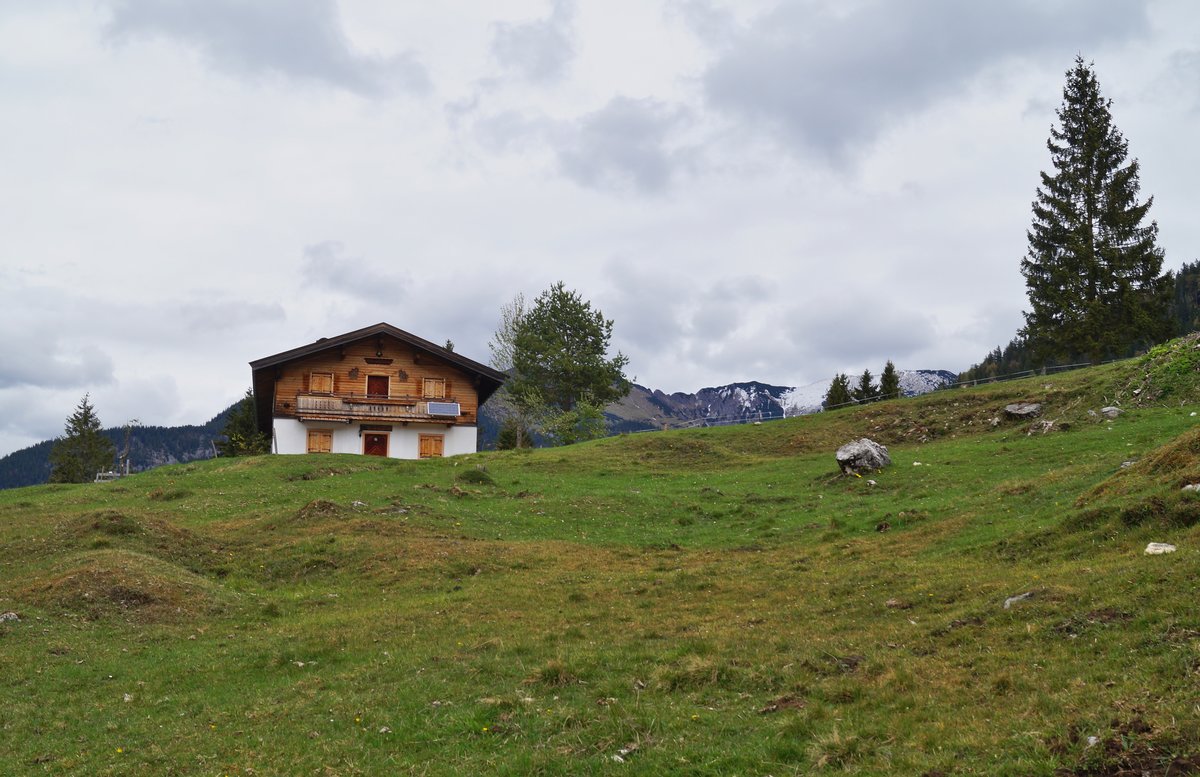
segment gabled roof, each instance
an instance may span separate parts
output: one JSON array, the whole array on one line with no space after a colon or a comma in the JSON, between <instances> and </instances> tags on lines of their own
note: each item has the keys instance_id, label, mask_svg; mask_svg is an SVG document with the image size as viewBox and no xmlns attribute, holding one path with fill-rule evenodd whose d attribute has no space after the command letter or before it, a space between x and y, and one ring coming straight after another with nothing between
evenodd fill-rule
<instances>
[{"instance_id":1,"label":"gabled roof","mask_svg":"<svg viewBox=\"0 0 1200 777\"><path fill-rule=\"evenodd\" d=\"M383 322L333 337L319 339L313 343L250 362L260 428L270 429L272 413L273 392L271 388L275 375L272 369L305 357L342 347L366 339L382 336L388 336L434 356L457 367L475 378L480 406L502 385L507 376L503 373L389 324Z\"/></svg>"}]
</instances>

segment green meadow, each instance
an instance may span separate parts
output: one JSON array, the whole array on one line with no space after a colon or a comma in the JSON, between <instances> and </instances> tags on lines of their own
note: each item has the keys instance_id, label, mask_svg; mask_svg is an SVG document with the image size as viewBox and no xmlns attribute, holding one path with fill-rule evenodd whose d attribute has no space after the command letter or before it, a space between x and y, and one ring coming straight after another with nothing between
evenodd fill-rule
<instances>
[{"instance_id":1,"label":"green meadow","mask_svg":"<svg viewBox=\"0 0 1200 777\"><path fill-rule=\"evenodd\" d=\"M758 425L622 436L569 447L414 462L325 455L225 459L165 467L107 484L33 487L0 492L0 609L20 618L0 622L0 733L6 773L72 775L345 775L578 774L1179 775L1200 772L1200 495L1181 488L1200 481L1200 382L1195 340L1180 340L1133 360L1070 373L956 390ZM861 477L839 475L835 448L864 435L889 446L892 466ZM1015 400L1044 405L1037 422L1008 420L1002 408ZM1151 541L1177 545L1172 555L1144 555ZM1111 404L1123 411L1111 421L1096 411Z\"/></svg>"}]
</instances>

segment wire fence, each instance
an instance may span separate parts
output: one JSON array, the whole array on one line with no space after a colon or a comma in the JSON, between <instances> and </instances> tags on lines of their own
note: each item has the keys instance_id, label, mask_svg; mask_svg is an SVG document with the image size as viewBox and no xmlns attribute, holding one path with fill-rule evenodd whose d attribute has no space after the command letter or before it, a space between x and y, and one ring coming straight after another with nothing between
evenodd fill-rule
<instances>
[{"instance_id":1,"label":"wire fence","mask_svg":"<svg viewBox=\"0 0 1200 777\"><path fill-rule=\"evenodd\" d=\"M672 430L705 427L749 424L780 420L798 415L809 415L814 413L802 413L788 416L784 408L781 413L777 414L760 411L752 414L729 414L718 416L707 416L690 419L660 419L661 430ZM933 390L940 391L966 387L972 387L1057 373L1114 363L1117 359L1098 363L1085 362L1062 365L1057 365L967 380L946 382ZM822 402L814 412L864 405L880 400L877 398L868 400L854 400L833 405L826 405ZM902 395L896 399L910 399L923 394L916 394L909 396ZM658 431L655 429L643 429L638 431Z\"/></svg>"}]
</instances>

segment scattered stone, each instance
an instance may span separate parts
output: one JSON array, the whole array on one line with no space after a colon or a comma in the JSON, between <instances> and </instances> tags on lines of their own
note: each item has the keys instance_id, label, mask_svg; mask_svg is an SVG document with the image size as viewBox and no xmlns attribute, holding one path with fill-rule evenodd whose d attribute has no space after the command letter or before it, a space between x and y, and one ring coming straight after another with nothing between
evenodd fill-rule
<instances>
[{"instance_id":1,"label":"scattered stone","mask_svg":"<svg viewBox=\"0 0 1200 777\"><path fill-rule=\"evenodd\" d=\"M1123 412L1120 408L1113 406L1108 406L1100 409L1100 413L1106 418L1111 419L1115 419Z\"/></svg>"},{"instance_id":2,"label":"scattered stone","mask_svg":"<svg viewBox=\"0 0 1200 777\"><path fill-rule=\"evenodd\" d=\"M1122 469L1127 468L1133 466L1136 462L1136 460L1126 460L1120 465Z\"/></svg>"},{"instance_id":3,"label":"scattered stone","mask_svg":"<svg viewBox=\"0 0 1200 777\"><path fill-rule=\"evenodd\" d=\"M0 622L19 622L20 620L19 616L14 612L11 611L0 614Z\"/></svg>"},{"instance_id":4,"label":"scattered stone","mask_svg":"<svg viewBox=\"0 0 1200 777\"><path fill-rule=\"evenodd\" d=\"M1056 422L1046 419L1045 419L1032 423L1027 431L1027 436L1030 436L1036 433L1045 434L1052 430Z\"/></svg>"},{"instance_id":5,"label":"scattered stone","mask_svg":"<svg viewBox=\"0 0 1200 777\"><path fill-rule=\"evenodd\" d=\"M1147 546L1144 552L1147 555L1161 555L1175 552L1177 549L1175 545L1167 543L1150 542Z\"/></svg>"},{"instance_id":6,"label":"scattered stone","mask_svg":"<svg viewBox=\"0 0 1200 777\"><path fill-rule=\"evenodd\" d=\"M893 609L900 609L904 610L909 609L912 607L911 603L906 602L896 598L889 598L885 603L885 607Z\"/></svg>"},{"instance_id":7,"label":"scattered stone","mask_svg":"<svg viewBox=\"0 0 1200 777\"><path fill-rule=\"evenodd\" d=\"M1181 490L1185 492L1192 491L1200 491L1200 484L1189 484L1183 486ZM2 619L1 615L0 619Z\"/></svg>"},{"instance_id":8,"label":"scattered stone","mask_svg":"<svg viewBox=\"0 0 1200 777\"><path fill-rule=\"evenodd\" d=\"M1000 425L1001 421L1000 417L992 417L989 421L990 426L994 428Z\"/></svg>"},{"instance_id":9,"label":"scattered stone","mask_svg":"<svg viewBox=\"0 0 1200 777\"><path fill-rule=\"evenodd\" d=\"M1021 402L1007 405L1004 409L1006 415L1011 418L1018 419L1026 419L1038 417L1041 413L1042 407L1041 403Z\"/></svg>"},{"instance_id":10,"label":"scattered stone","mask_svg":"<svg viewBox=\"0 0 1200 777\"><path fill-rule=\"evenodd\" d=\"M352 507L356 509L361 509L367 507L367 503L360 500L354 500L352 503Z\"/></svg>"},{"instance_id":11,"label":"scattered stone","mask_svg":"<svg viewBox=\"0 0 1200 777\"><path fill-rule=\"evenodd\" d=\"M381 734L387 734L391 733L392 730L387 726L382 726L379 730L380 735Z\"/></svg>"},{"instance_id":12,"label":"scattered stone","mask_svg":"<svg viewBox=\"0 0 1200 777\"><path fill-rule=\"evenodd\" d=\"M871 480L867 480L867 484L871 486L873 486L877 485L877 482L873 479L869 479Z\"/></svg>"},{"instance_id":13,"label":"scattered stone","mask_svg":"<svg viewBox=\"0 0 1200 777\"><path fill-rule=\"evenodd\" d=\"M912 466L916 467L923 466L921 461L914 461Z\"/></svg>"},{"instance_id":14,"label":"scattered stone","mask_svg":"<svg viewBox=\"0 0 1200 777\"><path fill-rule=\"evenodd\" d=\"M884 521L877 524L875 528L876 532L885 532L891 529L889 522Z\"/></svg>"},{"instance_id":15,"label":"scattered stone","mask_svg":"<svg viewBox=\"0 0 1200 777\"><path fill-rule=\"evenodd\" d=\"M1036 594L1033 590L1022 594L1007 598L1004 602L1003 609L1010 609L1013 604L1030 599L1034 598Z\"/></svg>"},{"instance_id":16,"label":"scattered stone","mask_svg":"<svg viewBox=\"0 0 1200 777\"><path fill-rule=\"evenodd\" d=\"M843 474L857 474L862 471L875 471L891 464L887 448L867 438L862 438L841 446L836 453L836 459Z\"/></svg>"}]
</instances>

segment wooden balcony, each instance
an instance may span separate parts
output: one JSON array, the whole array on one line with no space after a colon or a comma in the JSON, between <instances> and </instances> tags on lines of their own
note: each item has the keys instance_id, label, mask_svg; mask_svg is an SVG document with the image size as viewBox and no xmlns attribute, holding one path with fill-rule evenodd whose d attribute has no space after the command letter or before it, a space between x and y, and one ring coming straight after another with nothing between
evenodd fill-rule
<instances>
[{"instance_id":1,"label":"wooden balcony","mask_svg":"<svg viewBox=\"0 0 1200 777\"><path fill-rule=\"evenodd\" d=\"M303 420L328 420L346 423L357 420L382 421L413 421L452 424L470 421L469 414L462 411L461 406L452 398L432 400L415 397L380 397L346 394L301 394L296 397L294 415Z\"/></svg>"}]
</instances>

